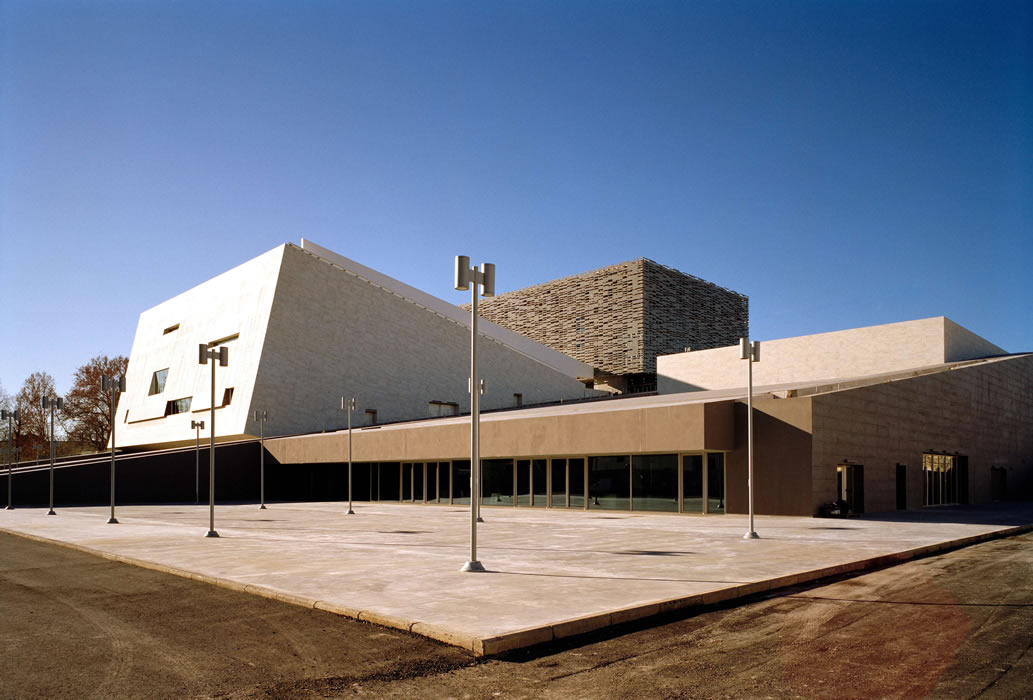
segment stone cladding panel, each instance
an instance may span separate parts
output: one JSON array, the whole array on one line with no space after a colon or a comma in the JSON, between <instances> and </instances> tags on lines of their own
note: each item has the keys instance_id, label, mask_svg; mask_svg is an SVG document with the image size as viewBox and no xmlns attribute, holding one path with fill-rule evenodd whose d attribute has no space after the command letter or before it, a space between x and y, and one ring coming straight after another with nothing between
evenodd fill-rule
<instances>
[{"instance_id":1,"label":"stone cladding panel","mask_svg":"<svg viewBox=\"0 0 1033 700\"><path fill-rule=\"evenodd\" d=\"M655 372L657 355L685 352L688 347L694 350L717 348L737 344L740 338L749 336L748 297L650 260L644 260L644 328L646 329L644 371Z\"/></svg>"},{"instance_id":2,"label":"stone cladding panel","mask_svg":"<svg viewBox=\"0 0 1033 700\"><path fill-rule=\"evenodd\" d=\"M685 347L708 348L732 344L748 332L748 308L745 296L646 259L630 261L481 300L478 305L480 316L589 364L604 373L619 375L656 372L656 354L683 351Z\"/></svg>"}]
</instances>

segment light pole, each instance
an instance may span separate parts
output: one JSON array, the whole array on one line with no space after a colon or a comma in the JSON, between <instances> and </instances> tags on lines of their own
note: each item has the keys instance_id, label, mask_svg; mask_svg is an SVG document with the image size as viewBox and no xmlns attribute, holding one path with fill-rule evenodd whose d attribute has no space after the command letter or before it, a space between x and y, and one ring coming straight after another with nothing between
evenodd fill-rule
<instances>
[{"instance_id":1,"label":"light pole","mask_svg":"<svg viewBox=\"0 0 1033 700\"><path fill-rule=\"evenodd\" d=\"M747 533L742 537L746 539L755 539L759 537L754 528L754 460L752 396L753 392L752 364L760 360L760 341L751 342L746 338L740 338L740 360L747 360L747 386L748 390L747 397L748 423L748 489L749 511L749 524Z\"/></svg>"},{"instance_id":2,"label":"light pole","mask_svg":"<svg viewBox=\"0 0 1033 700\"><path fill-rule=\"evenodd\" d=\"M115 415L115 398L117 393L125 391L125 379L124 375L118 378L110 377L102 374L102 391L111 391L111 408L110 412L111 422L111 464L110 487L110 517L107 524L118 524L119 521L115 518L115 430L116 424Z\"/></svg>"},{"instance_id":3,"label":"light pole","mask_svg":"<svg viewBox=\"0 0 1033 700\"><path fill-rule=\"evenodd\" d=\"M477 371L477 311L478 289L480 285L483 296L494 297L495 265L491 263L483 263L480 270L470 266L469 256L455 256L455 290L471 290L471 366L469 384L471 404L471 555L469 560L461 567L461 571L485 571L484 567L477 558L477 524L479 520L480 478L479 427L479 397L483 390L483 382L478 382Z\"/></svg>"},{"instance_id":4,"label":"light pole","mask_svg":"<svg viewBox=\"0 0 1033 700\"><path fill-rule=\"evenodd\" d=\"M41 403L43 410L50 409L50 440L49 444L50 448L49 491L49 508L48 515L56 515L53 507L54 499L54 466L55 460L54 421L54 411L63 409L63 398L59 397L43 397Z\"/></svg>"},{"instance_id":5,"label":"light pole","mask_svg":"<svg viewBox=\"0 0 1033 700\"><path fill-rule=\"evenodd\" d=\"M197 421L191 420L191 428L195 430L195 504L199 503L199 431L204 428L204 421Z\"/></svg>"},{"instance_id":6,"label":"light pole","mask_svg":"<svg viewBox=\"0 0 1033 700\"><path fill-rule=\"evenodd\" d=\"M348 445L348 484L349 506L347 514L355 514L352 505L352 424L351 420L352 412L356 405L356 401L355 397L347 398L342 396L341 403L341 409L347 411Z\"/></svg>"},{"instance_id":7,"label":"light pole","mask_svg":"<svg viewBox=\"0 0 1033 700\"><path fill-rule=\"evenodd\" d=\"M211 362L211 403L209 424L210 428L210 462L209 483L210 527L205 537L215 538L220 537L214 527L214 485L215 463L215 398L216 360L220 366L228 366L228 350L226 346L210 349L203 342L199 347L199 364L208 364L209 358Z\"/></svg>"},{"instance_id":8,"label":"light pole","mask_svg":"<svg viewBox=\"0 0 1033 700\"><path fill-rule=\"evenodd\" d=\"M256 410L254 414L255 420L260 424L260 509L266 509L264 498L264 425L267 419L268 413L266 410Z\"/></svg>"},{"instance_id":9,"label":"light pole","mask_svg":"<svg viewBox=\"0 0 1033 700\"><path fill-rule=\"evenodd\" d=\"M8 502L6 510L13 510L12 496L13 474L13 465L15 454L13 444L14 426L17 422L19 418L19 410L9 411L3 408L0 412L0 418L7 420L9 429L8 433L9 441L8 450L9 454L8 459Z\"/></svg>"}]
</instances>

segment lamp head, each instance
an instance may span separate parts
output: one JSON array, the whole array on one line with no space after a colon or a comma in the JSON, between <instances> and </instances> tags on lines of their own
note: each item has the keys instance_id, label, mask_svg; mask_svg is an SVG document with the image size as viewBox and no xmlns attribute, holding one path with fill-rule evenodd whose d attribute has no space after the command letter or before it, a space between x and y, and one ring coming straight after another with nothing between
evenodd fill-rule
<instances>
[{"instance_id":1,"label":"lamp head","mask_svg":"<svg viewBox=\"0 0 1033 700\"><path fill-rule=\"evenodd\" d=\"M492 263L484 263L481 265L482 279L482 295L485 297L495 297L495 265Z\"/></svg>"},{"instance_id":2,"label":"lamp head","mask_svg":"<svg viewBox=\"0 0 1033 700\"><path fill-rule=\"evenodd\" d=\"M468 290L470 281L470 261L468 256L456 256L455 261L455 289L462 291Z\"/></svg>"}]
</instances>

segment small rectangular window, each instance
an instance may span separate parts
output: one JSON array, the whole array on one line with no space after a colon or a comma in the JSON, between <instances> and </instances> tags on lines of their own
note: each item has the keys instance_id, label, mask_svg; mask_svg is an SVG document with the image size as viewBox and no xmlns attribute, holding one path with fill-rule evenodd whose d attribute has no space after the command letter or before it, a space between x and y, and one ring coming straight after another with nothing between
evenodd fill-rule
<instances>
[{"instance_id":1,"label":"small rectangular window","mask_svg":"<svg viewBox=\"0 0 1033 700\"><path fill-rule=\"evenodd\" d=\"M163 334L164 335L166 335L175 331L179 329L180 325L178 323L164 329Z\"/></svg>"},{"instance_id":2,"label":"small rectangular window","mask_svg":"<svg viewBox=\"0 0 1033 700\"><path fill-rule=\"evenodd\" d=\"M377 425L377 409L365 409L366 425Z\"/></svg>"},{"instance_id":3,"label":"small rectangular window","mask_svg":"<svg viewBox=\"0 0 1033 700\"><path fill-rule=\"evenodd\" d=\"M231 401L233 396L234 388L230 387L224 390L221 406L224 407L229 405Z\"/></svg>"},{"instance_id":4,"label":"small rectangular window","mask_svg":"<svg viewBox=\"0 0 1033 700\"><path fill-rule=\"evenodd\" d=\"M434 417L449 416L453 416L458 415L458 404L454 402L449 402L437 400L428 401L430 415Z\"/></svg>"},{"instance_id":5,"label":"small rectangular window","mask_svg":"<svg viewBox=\"0 0 1033 700\"><path fill-rule=\"evenodd\" d=\"M190 409L192 397L188 397L181 399L168 401L166 405L165 416L188 412Z\"/></svg>"},{"instance_id":6,"label":"small rectangular window","mask_svg":"<svg viewBox=\"0 0 1033 700\"><path fill-rule=\"evenodd\" d=\"M513 395L516 408L517 407L521 407L523 403L523 397L521 393L514 393Z\"/></svg>"},{"instance_id":7,"label":"small rectangular window","mask_svg":"<svg viewBox=\"0 0 1033 700\"><path fill-rule=\"evenodd\" d=\"M153 373L148 395L155 395L163 392L166 383L168 372L168 368L156 371Z\"/></svg>"},{"instance_id":8,"label":"small rectangular window","mask_svg":"<svg viewBox=\"0 0 1033 700\"><path fill-rule=\"evenodd\" d=\"M234 334L212 341L207 344L209 348L213 348L222 345L226 344L239 338L239 333L234 333Z\"/></svg>"}]
</instances>

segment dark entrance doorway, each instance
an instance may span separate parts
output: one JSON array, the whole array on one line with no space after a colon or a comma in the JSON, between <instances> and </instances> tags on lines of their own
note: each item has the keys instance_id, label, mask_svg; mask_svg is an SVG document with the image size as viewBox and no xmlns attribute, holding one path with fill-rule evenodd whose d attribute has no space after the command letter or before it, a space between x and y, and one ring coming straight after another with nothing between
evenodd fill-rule
<instances>
[{"instance_id":1,"label":"dark entrance doorway","mask_svg":"<svg viewBox=\"0 0 1033 700\"><path fill-rule=\"evenodd\" d=\"M864 512L864 492L863 465L849 464L839 464L837 468L837 488L839 500L847 502L847 512L853 514L859 514Z\"/></svg>"}]
</instances>

